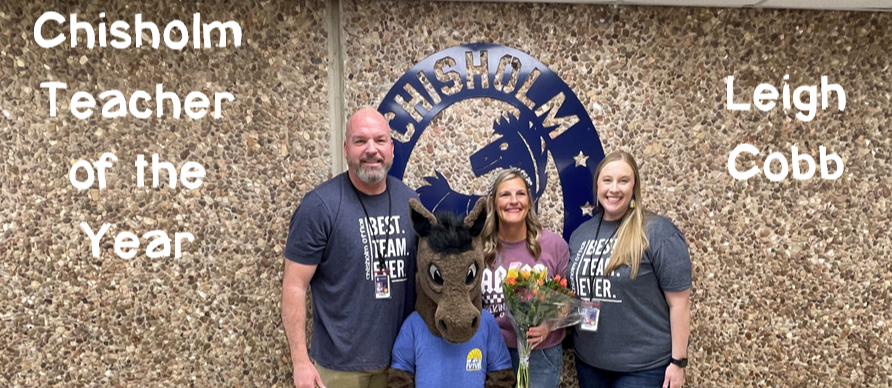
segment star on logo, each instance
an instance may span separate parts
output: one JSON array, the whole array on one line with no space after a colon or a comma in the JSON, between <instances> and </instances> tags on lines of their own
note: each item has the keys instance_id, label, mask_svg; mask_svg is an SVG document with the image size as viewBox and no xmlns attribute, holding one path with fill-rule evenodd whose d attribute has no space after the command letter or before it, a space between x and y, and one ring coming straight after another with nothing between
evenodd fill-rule
<instances>
[{"instance_id":1,"label":"star on logo","mask_svg":"<svg viewBox=\"0 0 892 388\"><path fill-rule=\"evenodd\" d=\"M588 202L586 202L586 204L580 207L583 215L593 216L592 215L592 214L594 207Z\"/></svg>"},{"instance_id":2,"label":"star on logo","mask_svg":"<svg viewBox=\"0 0 892 388\"><path fill-rule=\"evenodd\" d=\"M585 167L588 157L589 156L585 155L581 150L578 155L574 157L573 157L575 161L575 166L577 167L581 166Z\"/></svg>"}]
</instances>

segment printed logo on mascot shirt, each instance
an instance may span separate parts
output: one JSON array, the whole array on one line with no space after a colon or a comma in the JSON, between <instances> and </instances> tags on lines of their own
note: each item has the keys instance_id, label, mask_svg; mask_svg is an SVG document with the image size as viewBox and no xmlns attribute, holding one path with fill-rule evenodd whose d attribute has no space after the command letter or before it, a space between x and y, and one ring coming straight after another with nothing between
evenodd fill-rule
<instances>
[{"instance_id":1,"label":"printed logo on mascot shirt","mask_svg":"<svg viewBox=\"0 0 892 388\"><path fill-rule=\"evenodd\" d=\"M396 82L384 98L377 110L388 118L394 135L395 155L390 174L402 180L410 157L422 134L437 115L450 105L463 100L475 98L490 98L508 103L520 111L519 119L511 117L497 121L492 129L500 138L476 151L468 160L477 177L498 169L516 167L525 170L532 180L533 197L538 199L545 191L547 183L546 166L549 152L558 170L563 194L564 214L563 234L565 239L582 223L591 217L594 201L592 176L604 154L598 134L587 112L570 87L556 74L538 60L518 50L501 45L480 43L455 46L431 55L414 66ZM480 197L455 191L443 175L436 171L437 177L424 177L429 184L416 189L422 202L430 211L447 210L466 215Z\"/></svg>"},{"instance_id":2,"label":"printed logo on mascot shirt","mask_svg":"<svg viewBox=\"0 0 892 388\"><path fill-rule=\"evenodd\" d=\"M482 368L482 353L480 349L476 348L470 351L467 357L466 367L466 371L480 371Z\"/></svg>"}]
</instances>

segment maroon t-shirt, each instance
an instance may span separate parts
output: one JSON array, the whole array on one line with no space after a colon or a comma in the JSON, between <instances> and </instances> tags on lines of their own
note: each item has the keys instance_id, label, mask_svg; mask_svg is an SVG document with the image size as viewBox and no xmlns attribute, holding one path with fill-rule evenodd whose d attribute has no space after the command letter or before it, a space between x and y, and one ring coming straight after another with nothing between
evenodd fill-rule
<instances>
[{"instance_id":1,"label":"maroon t-shirt","mask_svg":"<svg viewBox=\"0 0 892 388\"><path fill-rule=\"evenodd\" d=\"M502 249L496 257L495 263L490 267L484 270L482 283L483 307L496 318L507 346L511 348L517 348L517 337L509 318L501 284L504 279L511 264L517 262L528 265L535 269L543 267L547 269L548 278L552 278L557 274L566 276L569 263L569 247L562 237L550 231L543 229L541 237L539 241L542 251L538 261L533 257L526 245L526 240L511 243L500 240ZM559 329L550 333L536 349L544 349L561 343L565 335L565 329Z\"/></svg>"}]
</instances>

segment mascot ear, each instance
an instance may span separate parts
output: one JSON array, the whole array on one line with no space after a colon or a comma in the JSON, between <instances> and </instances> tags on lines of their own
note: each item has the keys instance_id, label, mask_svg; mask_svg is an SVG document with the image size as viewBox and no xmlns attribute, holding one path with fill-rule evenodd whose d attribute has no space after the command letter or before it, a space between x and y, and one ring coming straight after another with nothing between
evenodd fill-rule
<instances>
[{"instance_id":1,"label":"mascot ear","mask_svg":"<svg viewBox=\"0 0 892 388\"><path fill-rule=\"evenodd\" d=\"M486 219L485 209L486 207L486 197L481 197L476 203L473 209L468 214L464 220L464 224L465 228L469 229L473 237L477 237L482 232Z\"/></svg>"},{"instance_id":2,"label":"mascot ear","mask_svg":"<svg viewBox=\"0 0 892 388\"><path fill-rule=\"evenodd\" d=\"M429 235L432 229L437 223L435 216L422 205L421 202L414 198L409 200L410 214L413 228L420 237L425 238Z\"/></svg>"}]
</instances>

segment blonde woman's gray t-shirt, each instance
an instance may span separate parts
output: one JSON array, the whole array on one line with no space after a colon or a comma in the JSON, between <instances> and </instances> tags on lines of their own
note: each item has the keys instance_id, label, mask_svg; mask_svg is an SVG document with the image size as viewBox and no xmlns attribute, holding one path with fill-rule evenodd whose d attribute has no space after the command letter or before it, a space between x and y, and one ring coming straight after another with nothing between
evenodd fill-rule
<instances>
[{"instance_id":1,"label":"blonde woman's gray t-shirt","mask_svg":"<svg viewBox=\"0 0 892 388\"><path fill-rule=\"evenodd\" d=\"M663 292L677 292L692 288L691 262L686 242L680 230L667 218L649 213L645 220L646 234L650 244L640 262L637 278L632 280L630 266L624 266L609 274L604 273L615 245L615 232L620 225L619 221L602 221L600 212L576 229L570 237L570 264L568 275L572 288L582 300L601 302L601 311L597 332L583 331L578 325L574 332L575 356L593 367L616 372L632 372L655 368L669 364L672 350L669 309Z\"/></svg>"}]
</instances>

